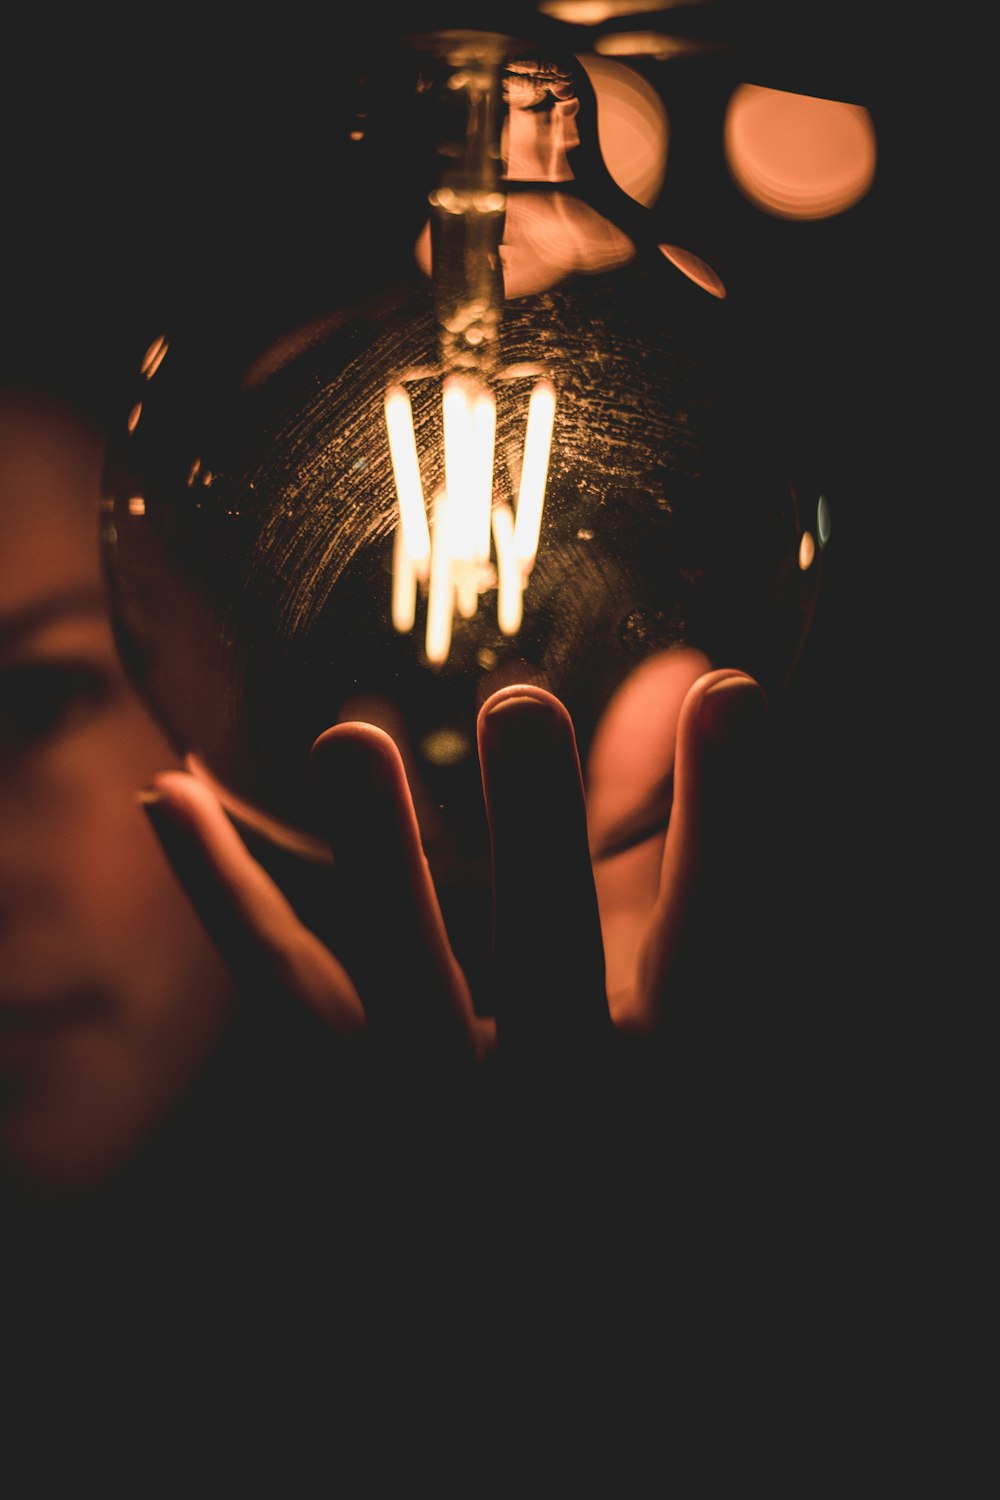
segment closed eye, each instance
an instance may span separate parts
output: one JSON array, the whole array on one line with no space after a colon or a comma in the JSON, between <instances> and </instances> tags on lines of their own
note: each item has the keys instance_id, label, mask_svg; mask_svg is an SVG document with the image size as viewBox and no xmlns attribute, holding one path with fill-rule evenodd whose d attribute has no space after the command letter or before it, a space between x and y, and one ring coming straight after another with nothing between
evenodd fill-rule
<instances>
[{"instance_id":1,"label":"closed eye","mask_svg":"<svg viewBox=\"0 0 1000 1500\"><path fill-rule=\"evenodd\" d=\"M16 663L0 670L0 759L12 760L82 725L111 700L116 688L109 674L90 663L72 660L47 659Z\"/></svg>"}]
</instances>

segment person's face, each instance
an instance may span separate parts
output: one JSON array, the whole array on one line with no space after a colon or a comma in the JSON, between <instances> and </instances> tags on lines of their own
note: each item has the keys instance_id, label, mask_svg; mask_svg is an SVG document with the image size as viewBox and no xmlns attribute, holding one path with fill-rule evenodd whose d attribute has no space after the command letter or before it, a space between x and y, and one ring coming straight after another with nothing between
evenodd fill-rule
<instances>
[{"instance_id":1,"label":"person's face","mask_svg":"<svg viewBox=\"0 0 1000 1500\"><path fill-rule=\"evenodd\" d=\"M0 391L0 1167L17 1178L56 1192L87 1190L124 1162L177 1101L221 1036L232 1001L230 982L193 909L177 884L135 797L154 772L178 762L123 675L111 634L99 565L97 519L102 453L100 440L82 422L54 405Z\"/></svg>"}]
</instances>

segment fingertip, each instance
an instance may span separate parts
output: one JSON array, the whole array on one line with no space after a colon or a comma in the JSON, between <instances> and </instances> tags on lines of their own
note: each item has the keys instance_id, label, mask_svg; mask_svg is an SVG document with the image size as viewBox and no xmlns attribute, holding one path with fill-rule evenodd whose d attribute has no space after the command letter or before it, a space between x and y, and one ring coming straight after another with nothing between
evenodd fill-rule
<instances>
[{"instance_id":1,"label":"fingertip","mask_svg":"<svg viewBox=\"0 0 1000 1500\"><path fill-rule=\"evenodd\" d=\"M183 818L189 821L200 812L209 813L219 805L214 795L189 772L177 769L171 769L155 773L147 785L136 793L136 801L148 813L153 816L161 812L176 819Z\"/></svg>"},{"instance_id":2,"label":"fingertip","mask_svg":"<svg viewBox=\"0 0 1000 1500\"><path fill-rule=\"evenodd\" d=\"M718 745L760 733L769 718L769 706L765 691L756 679L744 672L723 670L706 674L692 686L691 695L700 737L709 745Z\"/></svg>"},{"instance_id":3,"label":"fingertip","mask_svg":"<svg viewBox=\"0 0 1000 1500\"><path fill-rule=\"evenodd\" d=\"M313 778L322 784L330 784L332 777L341 782L349 778L354 789L377 788L398 784L405 776L400 752L393 738L383 729L364 721L350 721L332 726L317 737L310 750L309 765Z\"/></svg>"},{"instance_id":4,"label":"fingertip","mask_svg":"<svg viewBox=\"0 0 1000 1500\"><path fill-rule=\"evenodd\" d=\"M403 847L413 854L420 846L420 833L405 766L396 742L387 731L364 721L349 721L330 727L317 738L310 751L309 766L312 800L319 827L337 857L361 859L368 863L391 857Z\"/></svg>"},{"instance_id":5,"label":"fingertip","mask_svg":"<svg viewBox=\"0 0 1000 1500\"><path fill-rule=\"evenodd\" d=\"M136 797L142 802L155 802L171 795L177 788L182 793L193 780L191 773L176 769L168 769L156 773L151 777L148 785L140 790Z\"/></svg>"},{"instance_id":6,"label":"fingertip","mask_svg":"<svg viewBox=\"0 0 1000 1500\"><path fill-rule=\"evenodd\" d=\"M511 683L494 691L485 701L480 710L479 717L482 718L504 703L516 699L528 699L565 710L559 698L553 693L538 684L530 683Z\"/></svg>"},{"instance_id":7,"label":"fingertip","mask_svg":"<svg viewBox=\"0 0 1000 1500\"><path fill-rule=\"evenodd\" d=\"M514 684L498 690L487 699L480 710L477 721L477 733L481 751L502 751L505 755L536 752L539 748L568 740L575 745L575 735L569 711L554 694L536 685Z\"/></svg>"},{"instance_id":8,"label":"fingertip","mask_svg":"<svg viewBox=\"0 0 1000 1500\"><path fill-rule=\"evenodd\" d=\"M353 720L335 724L324 731L317 737L311 748L310 759L315 760L331 755L398 755L398 749L390 734L385 730L367 721Z\"/></svg>"},{"instance_id":9,"label":"fingertip","mask_svg":"<svg viewBox=\"0 0 1000 1500\"><path fill-rule=\"evenodd\" d=\"M211 857L230 859L246 852L241 836L223 805L212 790L191 773L181 770L169 770L155 774L137 796L137 801L177 869L177 861L188 857L181 850L215 851Z\"/></svg>"}]
</instances>

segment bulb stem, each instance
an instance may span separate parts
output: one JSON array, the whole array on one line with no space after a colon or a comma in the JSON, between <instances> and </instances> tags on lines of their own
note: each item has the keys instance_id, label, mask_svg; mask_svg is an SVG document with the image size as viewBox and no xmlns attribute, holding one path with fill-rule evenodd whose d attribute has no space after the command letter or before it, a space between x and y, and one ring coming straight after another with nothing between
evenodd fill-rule
<instances>
[{"instance_id":1,"label":"bulb stem","mask_svg":"<svg viewBox=\"0 0 1000 1500\"><path fill-rule=\"evenodd\" d=\"M433 296L440 333L442 363L446 369L476 370L488 375L496 363L496 342L503 301L503 280L500 247L505 219L506 197L501 185L502 59L494 38L484 34L480 48L464 47L451 66L444 85L459 138L443 140L438 151L442 165L439 183L429 196Z\"/></svg>"}]
</instances>

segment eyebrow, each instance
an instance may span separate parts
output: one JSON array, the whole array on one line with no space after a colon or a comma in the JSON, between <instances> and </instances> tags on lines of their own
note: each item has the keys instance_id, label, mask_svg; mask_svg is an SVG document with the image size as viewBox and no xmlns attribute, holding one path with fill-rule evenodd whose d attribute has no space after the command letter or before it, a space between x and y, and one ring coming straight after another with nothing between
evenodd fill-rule
<instances>
[{"instance_id":1,"label":"eyebrow","mask_svg":"<svg viewBox=\"0 0 1000 1500\"><path fill-rule=\"evenodd\" d=\"M102 589L96 585L88 585L57 593L0 616L0 650L9 649L53 622L70 617L99 614L105 616L107 612L107 599Z\"/></svg>"}]
</instances>

